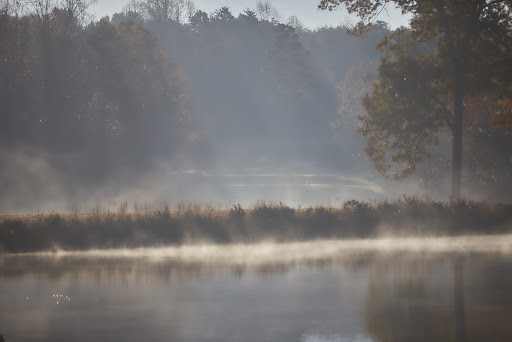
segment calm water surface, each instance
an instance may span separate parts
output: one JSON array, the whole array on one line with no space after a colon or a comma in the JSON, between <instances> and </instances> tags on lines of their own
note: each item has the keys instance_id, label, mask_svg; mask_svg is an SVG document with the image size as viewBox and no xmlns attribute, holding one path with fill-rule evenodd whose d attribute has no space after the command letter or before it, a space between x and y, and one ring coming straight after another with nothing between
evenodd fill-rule
<instances>
[{"instance_id":1,"label":"calm water surface","mask_svg":"<svg viewBox=\"0 0 512 342\"><path fill-rule=\"evenodd\" d=\"M136 253L113 251L106 253L68 253L0 256L0 332L7 341L317 341L347 341L362 342L385 341L512 341L512 254L502 248L498 251L464 246L455 250L419 248L352 248L313 244L249 247L206 247L165 251L140 250ZM316 248L324 252L311 253Z\"/></svg>"}]
</instances>

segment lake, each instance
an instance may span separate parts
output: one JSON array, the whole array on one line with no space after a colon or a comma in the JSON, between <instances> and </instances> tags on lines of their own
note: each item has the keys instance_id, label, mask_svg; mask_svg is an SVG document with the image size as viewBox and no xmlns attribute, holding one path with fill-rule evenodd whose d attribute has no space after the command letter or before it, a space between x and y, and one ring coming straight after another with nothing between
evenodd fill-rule
<instances>
[{"instance_id":1,"label":"lake","mask_svg":"<svg viewBox=\"0 0 512 342\"><path fill-rule=\"evenodd\" d=\"M327 241L303 243L212 246L205 245L152 249L44 253L21 255L5 255L0 258L0 332L7 341L300 341L307 342L342 341L362 342L387 341L512 341L512 247L510 236L488 237Z\"/></svg>"}]
</instances>

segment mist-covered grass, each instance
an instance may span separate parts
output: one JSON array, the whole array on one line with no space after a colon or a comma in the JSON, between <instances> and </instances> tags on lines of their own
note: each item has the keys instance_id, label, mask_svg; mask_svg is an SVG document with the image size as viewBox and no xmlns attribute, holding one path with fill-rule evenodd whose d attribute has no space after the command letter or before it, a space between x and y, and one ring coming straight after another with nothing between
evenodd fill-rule
<instances>
[{"instance_id":1,"label":"mist-covered grass","mask_svg":"<svg viewBox=\"0 0 512 342\"><path fill-rule=\"evenodd\" d=\"M236 204L230 209L220 209L207 205L181 203L172 210L165 203L136 205L133 211L128 211L128 205L125 201L115 210L108 210L98 207L88 212L75 211L71 213L63 214L53 212L44 214L13 216L0 216L0 251L4 253L61 250L72 250L122 248L211 243L219 244L238 243L252 243L265 241L284 242L324 239L367 238L395 236L450 236L468 234L489 234L506 233L512 231L512 205L462 201L448 203L405 197L399 200L378 202L346 201L343 206L318 206L293 208L281 203L261 202L248 209Z\"/></svg>"}]
</instances>

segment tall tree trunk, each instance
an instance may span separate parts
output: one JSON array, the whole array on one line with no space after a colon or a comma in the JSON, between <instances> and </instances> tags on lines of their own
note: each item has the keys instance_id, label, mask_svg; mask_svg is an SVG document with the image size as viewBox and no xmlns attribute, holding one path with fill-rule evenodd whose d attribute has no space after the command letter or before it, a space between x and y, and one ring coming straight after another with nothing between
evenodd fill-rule
<instances>
[{"instance_id":1,"label":"tall tree trunk","mask_svg":"<svg viewBox=\"0 0 512 342\"><path fill-rule=\"evenodd\" d=\"M453 139L452 152L452 168L451 191L450 200L456 200L460 199L461 195L462 155L462 121L464 108L463 104L464 94L464 55L463 51L469 40L469 36L471 25L471 21L467 21L466 30L461 40L456 41L452 33L449 22L449 15L446 13L444 0L437 0L436 5L444 24L444 33L448 43L448 54L453 72L453 94L454 114L451 126Z\"/></svg>"},{"instance_id":2,"label":"tall tree trunk","mask_svg":"<svg viewBox=\"0 0 512 342\"><path fill-rule=\"evenodd\" d=\"M461 181L462 159L462 121L464 108L463 105L463 79L459 66L454 66L455 70L454 89L454 113L452 125L452 134L453 138L452 153L452 168L451 191L451 200L458 200L461 196Z\"/></svg>"}]
</instances>

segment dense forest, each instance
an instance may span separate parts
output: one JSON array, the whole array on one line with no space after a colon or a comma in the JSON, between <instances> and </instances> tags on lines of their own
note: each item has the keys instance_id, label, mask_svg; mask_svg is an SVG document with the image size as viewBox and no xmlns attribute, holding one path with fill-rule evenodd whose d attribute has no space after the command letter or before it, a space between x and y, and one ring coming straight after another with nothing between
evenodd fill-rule
<instances>
[{"instance_id":1,"label":"dense forest","mask_svg":"<svg viewBox=\"0 0 512 342\"><path fill-rule=\"evenodd\" d=\"M4 195L0 201L0 209L11 210L31 207L24 202L42 203L50 194L72 200L89 197L95 189L116 188L113 195L120 195L123 184L135 184L163 164L170 171L245 168L290 168L370 175L371 162L364 156L364 139L356 132L361 112L361 99L371 88L382 52L375 48L391 31L383 21L362 37L346 35L351 25L306 29L295 16L281 21L276 10L267 2L257 2L254 8L235 15L225 6L209 14L195 9L191 1L144 0L130 2L121 13L93 21L87 11L89 2L85 0L50 1L4 1L0 13L0 189ZM446 178L445 148L441 142L438 159L418 172L418 183L433 189ZM491 147L510 143L504 130L487 127L471 130L484 154ZM500 160L500 169L493 173L481 172L483 183L508 184L512 160L506 147L492 160ZM480 136L489 135L483 146Z\"/></svg>"}]
</instances>

